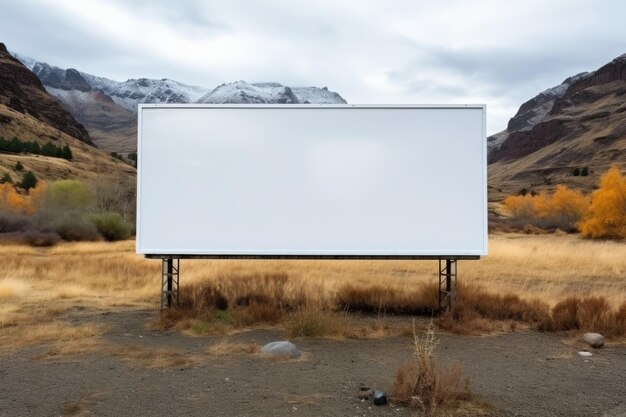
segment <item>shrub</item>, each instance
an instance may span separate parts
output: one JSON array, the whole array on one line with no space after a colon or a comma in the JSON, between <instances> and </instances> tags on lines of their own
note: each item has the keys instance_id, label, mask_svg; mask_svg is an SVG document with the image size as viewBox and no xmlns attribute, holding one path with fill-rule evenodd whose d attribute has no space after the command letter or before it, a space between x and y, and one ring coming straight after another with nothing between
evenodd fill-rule
<instances>
[{"instance_id":1,"label":"shrub","mask_svg":"<svg viewBox=\"0 0 626 417\"><path fill-rule=\"evenodd\" d=\"M439 366L435 356L435 351L437 344L432 323L426 334L422 336L414 335L414 343L413 358L397 369L394 385L393 396L394 402L422 412L427 415L433 415L442 410L457 408L459 403L470 399L471 395L468 378L464 377L461 365L457 363L447 367Z\"/></svg>"},{"instance_id":2,"label":"shrub","mask_svg":"<svg viewBox=\"0 0 626 417\"><path fill-rule=\"evenodd\" d=\"M22 171L24 168L23 163L22 165L21 161L18 161L15 166L15 169L18 171Z\"/></svg>"},{"instance_id":3,"label":"shrub","mask_svg":"<svg viewBox=\"0 0 626 417\"><path fill-rule=\"evenodd\" d=\"M289 314L289 317L285 326L288 337L309 337L332 338L343 338L349 332L350 326L349 319L346 313L338 313L311 307L305 307Z\"/></svg>"},{"instance_id":4,"label":"shrub","mask_svg":"<svg viewBox=\"0 0 626 417\"><path fill-rule=\"evenodd\" d=\"M626 178L622 175L617 167L613 166L600 180L600 187L592 195L590 208L588 213L585 217L579 224L582 235L586 237L597 238L626 238Z\"/></svg>"},{"instance_id":5,"label":"shrub","mask_svg":"<svg viewBox=\"0 0 626 417\"><path fill-rule=\"evenodd\" d=\"M85 211L92 206L94 199L93 194L85 184L77 180L59 180L49 184L46 194L46 199L45 204L48 208L66 211L70 210Z\"/></svg>"},{"instance_id":6,"label":"shrub","mask_svg":"<svg viewBox=\"0 0 626 417\"><path fill-rule=\"evenodd\" d=\"M247 326L261 323L272 324L276 324L280 322L283 317L283 311L278 304L253 303L246 306L236 307L232 309L233 321L236 326Z\"/></svg>"},{"instance_id":7,"label":"shrub","mask_svg":"<svg viewBox=\"0 0 626 417\"><path fill-rule=\"evenodd\" d=\"M60 240L59 234L53 233L49 233L33 231L28 231L23 235L24 242L31 246L38 247L50 247L56 245Z\"/></svg>"},{"instance_id":8,"label":"shrub","mask_svg":"<svg viewBox=\"0 0 626 417\"><path fill-rule=\"evenodd\" d=\"M94 183L95 206L97 212L114 212L119 213L129 224L134 224L136 211L136 183L133 177L127 176L120 176L110 179L102 179Z\"/></svg>"},{"instance_id":9,"label":"shrub","mask_svg":"<svg viewBox=\"0 0 626 417\"><path fill-rule=\"evenodd\" d=\"M523 195L511 196L506 197L504 201L504 205L511 213L513 217L518 218L522 218L526 219L531 218L536 216L535 202L534 201L533 196L526 194Z\"/></svg>"},{"instance_id":10,"label":"shrub","mask_svg":"<svg viewBox=\"0 0 626 417\"><path fill-rule=\"evenodd\" d=\"M576 225L585 215L589 207L589 199L580 192L569 188L563 185L558 185L550 198L546 202L545 206L539 209L540 217L546 219L550 222L552 227L558 228L562 230L571 232L576 231Z\"/></svg>"},{"instance_id":11,"label":"shrub","mask_svg":"<svg viewBox=\"0 0 626 417\"><path fill-rule=\"evenodd\" d=\"M93 224L104 239L108 241L114 241L127 239L130 237L132 229L130 225L124 221L124 220L118 213L106 212L108 213L94 214L90 214L87 219Z\"/></svg>"},{"instance_id":12,"label":"shrub","mask_svg":"<svg viewBox=\"0 0 626 417\"><path fill-rule=\"evenodd\" d=\"M0 212L0 233L22 232L30 229L32 225L30 218L24 215L11 213Z\"/></svg>"},{"instance_id":13,"label":"shrub","mask_svg":"<svg viewBox=\"0 0 626 417\"><path fill-rule=\"evenodd\" d=\"M32 198L26 195L19 193L13 185L8 183L0 184L0 209L8 212L26 214L31 214L34 210Z\"/></svg>"},{"instance_id":14,"label":"shrub","mask_svg":"<svg viewBox=\"0 0 626 417\"><path fill-rule=\"evenodd\" d=\"M576 231L576 227L578 223L585 215L589 206L589 199L580 192L570 189L563 185L558 185L552 195L542 193L538 195L530 194L512 196L508 196L504 201L505 206L515 219L525 220L527 223L544 228L554 229L556 228L571 232Z\"/></svg>"},{"instance_id":15,"label":"shrub","mask_svg":"<svg viewBox=\"0 0 626 417\"><path fill-rule=\"evenodd\" d=\"M408 291L404 288L379 285L374 285L360 286L353 284L345 284L337 290L336 300L338 309L349 311L372 312L377 313L383 311L388 313L413 314L433 314L438 307L438 288L434 283L415 288L415 290Z\"/></svg>"},{"instance_id":16,"label":"shrub","mask_svg":"<svg viewBox=\"0 0 626 417\"><path fill-rule=\"evenodd\" d=\"M13 182L13 181L9 173L5 173L0 180L0 184L4 184L7 183L12 184Z\"/></svg>"},{"instance_id":17,"label":"shrub","mask_svg":"<svg viewBox=\"0 0 626 417\"><path fill-rule=\"evenodd\" d=\"M552 309L551 313L539 326L540 330L555 331L568 331L572 330L584 332L598 332L610 337L621 337L626 336L626 301L621 305L619 309L613 310L610 306L607 300L603 297L591 296L586 297L570 296L555 305Z\"/></svg>"},{"instance_id":18,"label":"shrub","mask_svg":"<svg viewBox=\"0 0 626 417\"><path fill-rule=\"evenodd\" d=\"M497 320L515 320L536 323L545 319L549 313L548 305L537 300L527 301L514 294L498 294L489 292L481 287L464 284L459 284L457 288L457 301L454 313L455 317L461 321L465 318L471 318L472 314L476 314L482 318Z\"/></svg>"},{"instance_id":19,"label":"shrub","mask_svg":"<svg viewBox=\"0 0 626 417\"><path fill-rule=\"evenodd\" d=\"M53 232L60 236L63 240L70 241L94 241L101 240L100 235L94 225L81 219L70 216L66 216L53 220L51 224L45 225L42 229L43 232Z\"/></svg>"},{"instance_id":20,"label":"shrub","mask_svg":"<svg viewBox=\"0 0 626 417\"><path fill-rule=\"evenodd\" d=\"M72 160L73 157L72 152L69 146L67 145L66 145L62 148L61 153L61 157L64 159L68 160Z\"/></svg>"},{"instance_id":21,"label":"shrub","mask_svg":"<svg viewBox=\"0 0 626 417\"><path fill-rule=\"evenodd\" d=\"M27 191L36 186L38 181L33 172L32 171L28 171L24 176L21 182L21 186L23 189Z\"/></svg>"},{"instance_id":22,"label":"shrub","mask_svg":"<svg viewBox=\"0 0 626 417\"><path fill-rule=\"evenodd\" d=\"M580 176L580 168L575 168L573 171L573 176Z\"/></svg>"},{"instance_id":23,"label":"shrub","mask_svg":"<svg viewBox=\"0 0 626 417\"><path fill-rule=\"evenodd\" d=\"M588 167L583 167L580 173L581 176L587 176L589 175L589 171Z\"/></svg>"},{"instance_id":24,"label":"shrub","mask_svg":"<svg viewBox=\"0 0 626 417\"><path fill-rule=\"evenodd\" d=\"M178 309L187 311L192 310L197 312L205 310L210 310L214 309L219 310L227 310L229 306L228 301L222 292L211 282L202 282L188 285L185 291L180 293Z\"/></svg>"}]
</instances>

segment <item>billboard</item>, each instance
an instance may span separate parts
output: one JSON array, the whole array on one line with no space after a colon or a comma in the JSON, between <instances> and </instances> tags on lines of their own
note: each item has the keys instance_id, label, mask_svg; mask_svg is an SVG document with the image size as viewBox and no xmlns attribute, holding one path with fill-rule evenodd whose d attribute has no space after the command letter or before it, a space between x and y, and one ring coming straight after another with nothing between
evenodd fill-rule
<instances>
[{"instance_id":1,"label":"billboard","mask_svg":"<svg viewBox=\"0 0 626 417\"><path fill-rule=\"evenodd\" d=\"M399 257L478 256L487 254L487 199L485 105L426 106L314 105L198 105L143 104L138 111L138 180L137 253L149 255L228 257Z\"/></svg>"}]
</instances>

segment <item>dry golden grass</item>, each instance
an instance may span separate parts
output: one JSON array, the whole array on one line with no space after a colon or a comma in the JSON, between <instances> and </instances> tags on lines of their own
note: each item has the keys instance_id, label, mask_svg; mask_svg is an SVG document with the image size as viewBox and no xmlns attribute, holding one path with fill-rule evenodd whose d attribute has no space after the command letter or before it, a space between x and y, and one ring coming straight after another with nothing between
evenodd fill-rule
<instances>
[{"instance_id":1,"label":"dry golden grass","mask_svg":"<svg viewBox=\"0 0 626 417\"><path fill-rule=\"evenodd\" d=\"M308 337L338 339L342 339L348 336L357 336L353 333L356 328L352 325L350 317L345 313L342 312L336 313L332 311L313 308L304 308L289 314L285 324L286 331L288 338Z\"/></svg>"},{"instance_id":2,"label":"dry golden grass","mask_svg":"<svg viewBox=\"0 0 626 417\"><path fill-rule=\"evenodd\" d=\"M0 281L0 300L20 297L25 294L29 287L27 284L22 281L11 278L5 278Z\"/></svg>"},{"instance_id":3,"label":"dry golden grass","mask_svg":"<svg viewBox=\"0 0 626 417\"><path fill-rule=\"evenodd\" d=\"M219 343L213 345L207 349L207 353L213 356L230 356L244 354L255 354L259 352L261 347L255 343L236 343L230 342L223 338Z\"/></svg>"},{"instance_id":4,"label":"dry golden grass","mask_svg":"<svg viewBox=\"0 0 626 417\"><path fill-rule=\"evenodd\" d=\"M61 321L54 320L50 322L38 323L30 323L26 324L22 322L18 325L2 328L0 332L0 341L1 351L7 352L11 352L24 347L41 345L48 343L55 343L49 353L50 355L80 353L94 348L99 342L99 336L109 330L104 326L93 324L72 325Z\"/></svg>"},{"instance_id":5,"label":"dry golden grass","mask_svg":"<svg viewBox=\"0 0 626 417\"><path fill-rule=\"evenodd\" d=\"M108 353L119 358L127 364L134 367L157 368L186 367L192 366L201 362L201 356L189 354L173 349L154 348L136 345L130 346L120 346L116 345L105 347L103 350Z\"/></svg>"},{"instance_id":6,"label":"dry golden grass","mask_svg":"<svg viewBox=\"0 0 626 417\"><path fill-rule=\"evenodd\" d=\"M156 327L172 327L197 333L226 333L233 328L260 324L283 325L292 335L337 335L337 328L347 336L378 337L386 333L384 314L427 312L436 305L437 262L433 261L286 261L182 260L181 296L188 309L166 315ZM495 234L490 237L490 255L478 261L461 261L459 265L460 297L465 293L466 317L480 333L493 319L503 322L490 330L505 330L515 319L533 322L568 296L603 297L619 323L619 310L626 299L626 244L613 241L590 241L574 236ZM16 346L48 342L63 338L55 336L34 338L14 329L53 324L72 327L59 318L69 309L78 306L99 309L158 308L160 280L160 261L145 259L135 254L133 241L116 242L64 243L52 248L34 248L18 245L0 245L0 341ZM364 324L351 315L348 325L341 323L341 315L331 314L324 320L333 322L331 326L319 318L330 310L375 312L374 323Z\"/></svg>"}]
</instances>

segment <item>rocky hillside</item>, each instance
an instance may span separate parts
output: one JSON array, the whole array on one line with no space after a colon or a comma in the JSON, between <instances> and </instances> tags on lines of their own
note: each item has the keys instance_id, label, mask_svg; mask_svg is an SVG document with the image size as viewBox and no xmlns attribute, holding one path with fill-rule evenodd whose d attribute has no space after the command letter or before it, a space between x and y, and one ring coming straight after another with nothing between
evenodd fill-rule
<instances>
[{"instance_id":1,"label":"rocky hillside","mask_svg":"<svg viewBox=\"0 0 626 417\"><path fill-rule=\"evenodd\" d=\"M23 63L37 75L48 92L59 100L89 132L95 144L105 150L126 153L136 150L136 110L139 103L259 103L320 104L347 103L340 95L325 88L309 87L289 87L276 83L249 83L241 81L220 85L212 90L204 87L186 85L175 80L165 79L158 80L142 78L120 82L71 69L64 69L21 55L15 54Z\"/></svg>"},{"instance_id":2,"label":"rocky hillside","mask_svg":"<svg viewBox=\"0 0 626 417\"><path fill-rule=\"evenodd\" d=\"M587 191L591 190L601 174L614 163L626 170L626 53L595 71L579 74L567 79L560 85L545 91L523 104L509 123L506 130L488 138L489 149L489 178L491 199L496 200L507 194L517 192L523 188L540 191L553 188L555 184L562 183ZM585 168L590 175L585 176L577 175Z\"/></svg>"},{"instance_id":3,"label":"rocky hillside","mask_svg":"<svg viewBox=\"0 0 626 417\"><path fill-rule=\"evenodd\" d=\"M22 114L28 115L39 121L86 143L92 142L85 128L74 119L71 114L66 111L47 93L39 79L30 71L8 52L4 44L0 42L0 103L9 109ZM12 120L5 118L3 124L10 124Z\"/></svg>"},{"instance_id":4,"label":"rocky hillside","mask_svg":"<svg viewBox=\"0 0 626 417\"><path fill-rule=\"evenodd\" d=\"M9 139L16 138L28 142L37 142L41 147L49 142L58 147L69 146L73 155L72 160L35 154L3 152L0 156L0 175L9 174L13 180L19 180L25 171L32 170L39 179L57 179L68 178L95 179L109 176L134 175L134 168L112 158L93 146L90 136L82 125L48 93L38 78L19 61L9 54L4 44L0 43L0 136ZM72 73L59 81L60 85L76 82ZM21 171L16 168L18 161L25 168Z\"/></svg>"}]
</instances>

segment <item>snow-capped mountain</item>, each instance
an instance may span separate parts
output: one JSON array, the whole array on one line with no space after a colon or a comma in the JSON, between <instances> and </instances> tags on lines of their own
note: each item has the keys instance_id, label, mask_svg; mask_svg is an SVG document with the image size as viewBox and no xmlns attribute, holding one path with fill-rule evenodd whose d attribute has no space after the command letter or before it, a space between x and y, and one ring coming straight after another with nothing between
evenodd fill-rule
<instances>
[{"instance_id":1,"label":"snow-capped mountain","mask_svg":"<svg viewBox=\"0 0 626 417\"><path fill-rule=\"evenodd\" d=\"M130 79L123 82L119 82L85 73L81 73L93 89L97 89L109 96L118 104L124 108L136 112L138 103L191 103L195 102L210 90L207 88L189 85L170 79L159 79L161 80L143 78L135 79Z\"/></svg>"},{"instance_id":2,"label":"snow-capped mountain","mask_svg":"<svg viewBox=\"0 0 626 417\"><path fill-rule=\"evenodd\" d=\"M246 103L259 104L268 103L291 104L340 104L347 103L340 95L327 89L327 87L320 88L316 87L288 87L281 84L272 82L254 83L248 83L244 81L238 81L220 85L199 99L198 103L212 103L216 104L235 103Z\"/></svg>"},{"instance_id":3,"label":"snow-capped mountain","mask_svg":"<svg viewBox=\"0 0 626 417\"><path fill-rule=\"evenodd\" d=\"M39 78L49 94L55 97L89 132L95 144L103 149L120 153L131 152L136 149L136 113L138 103L208 103L221 104L233 103L304 104L342 104L347 102L337 93L329 90L325 87L290 87L273 82L248 83L244 81L238 81L221 85L213 89L189 85L170 79L131 79L121 82L79 71L75 69L65 69L18 54L12 54Z\"/></svg>"},{"instance_id":4,"label":"snow-capped mountain","mask_svg":"<svg viewBox=\"0 0 626 417\"><path fill-rule=\"evenodd\" d=\"M46 88L51 88L65 90L77 90L81 91L98 90L111 98L115 103L128 110L135 112L139 103L190 103L195 102L211 90L207 88L188 85L174 80L166 79L157 80L144 78L132 79L121 82L79 71L71 68L67 70L14 53L16 57L40 79ZM51 92L63 102L63 98Z\"/></svg>"},{"instance_id":5,"label":"snow-capped mountain","mask_svg":"<svg viewBox=\"0 0 626 417\"><path fill-rule=\"evenodd\" d=\"M98 90L111 98L115 103L128 110L135 112L139 103L213 103L217 104L236 103L334 104L347 103L338 93L331 91L326 87L290 87L274 82L262 82L250 83L239 81L222 84L212 90L204 87L188 85L171 79L149 79L145 78L131 79L121 82L79 71L75 69L64 69L18 54L13 54L27 67L36 74L47 88L56 89L50 92L62 101L64 96L55 90L77 90L81 91Z\"/></svg>"}]
</instances>

